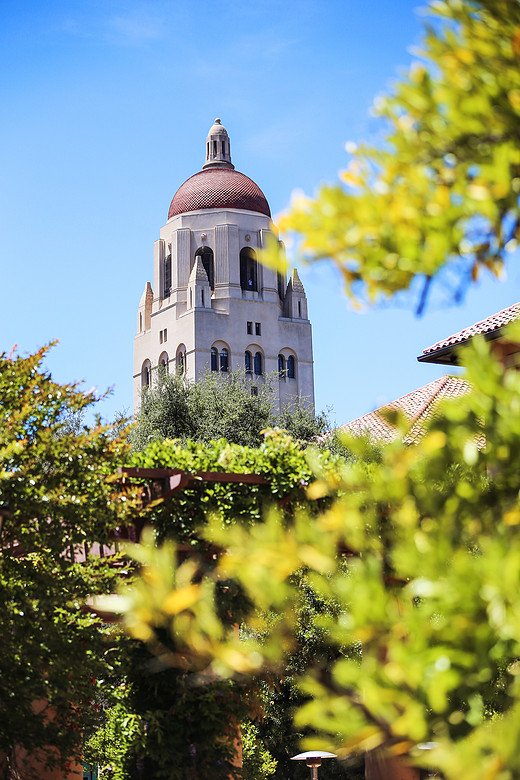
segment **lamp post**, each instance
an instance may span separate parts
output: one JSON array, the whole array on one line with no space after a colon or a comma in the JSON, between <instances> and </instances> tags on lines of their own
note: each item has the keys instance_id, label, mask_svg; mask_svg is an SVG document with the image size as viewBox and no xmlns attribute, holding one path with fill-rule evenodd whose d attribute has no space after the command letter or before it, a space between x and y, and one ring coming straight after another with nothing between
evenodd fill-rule
<instances>
[{"instance_id":1,"label":"lamp post","mask_svg":"<svg viewBox=\"0 0 520 780\"><path fill-rule=\"evenodd\" d=\"M332 758L336 757L336 754L324 751L307 751L291 758L291 760L305 760L308 767L310 767L311 773L311 780L318 780L318 768L321 764L323 758Z\"/></svg>"}]
</instances>

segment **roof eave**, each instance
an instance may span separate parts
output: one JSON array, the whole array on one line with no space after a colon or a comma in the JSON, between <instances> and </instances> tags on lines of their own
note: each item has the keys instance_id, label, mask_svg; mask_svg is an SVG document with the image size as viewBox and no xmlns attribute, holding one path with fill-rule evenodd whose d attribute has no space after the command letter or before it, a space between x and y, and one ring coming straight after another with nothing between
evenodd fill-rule
<instances>
[{"instance_id":1,"label":"roof eave","mask_svg":"<svg viewBox=\"0 0 520 780\"><path fill-rule=\"evenodd\" d=\"M458 352L459 349L468 345L475 336L472 336L465 340L439 349L432 352L424 353L417 357L418 361L427 363L449 365L451 366L460 364ZM503 335L503 327L500 327L490 332L476 335L482 335L488 341L495 340Z\"/></svg>"}]
</instances>

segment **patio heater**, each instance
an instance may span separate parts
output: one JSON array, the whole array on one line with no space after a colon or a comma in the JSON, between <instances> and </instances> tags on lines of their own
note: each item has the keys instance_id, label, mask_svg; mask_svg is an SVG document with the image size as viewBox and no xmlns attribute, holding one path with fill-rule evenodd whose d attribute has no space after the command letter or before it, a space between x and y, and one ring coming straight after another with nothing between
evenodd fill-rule
<instances>
[{"instance_id":1,"label":"patio heater","mask_svg":"<svg viewBox=\"0 0 520 780\"><path fill-rule=\"evenodd\" d=\"M335 758L336 754L324 751L307 751L291 758L291 760L305 760L307 765L311 771L311 780L318 780L318 768L321 764L323 758Z\"/></svg>"}]
</instances>

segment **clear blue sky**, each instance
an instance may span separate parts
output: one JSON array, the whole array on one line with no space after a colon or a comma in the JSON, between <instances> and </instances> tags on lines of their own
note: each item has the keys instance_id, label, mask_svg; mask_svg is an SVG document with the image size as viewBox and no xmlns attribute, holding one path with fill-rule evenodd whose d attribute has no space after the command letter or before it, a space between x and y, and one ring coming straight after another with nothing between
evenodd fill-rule
<instances>
[{"instance_id":1,"label":"clear blue sky","mask_svg":"<svg viewBox=\"0 0 520 780\"><path fill-rule=\"evenodd\" d=\"M132 350L137 307L145 282L152 279L152 245L166 219L170 201L179 184L202 167L206 134L215 117L220 116L230 135L234 165L259 183L276 215L287 205L294 188L312 194L321 181L334 181L347 160L344 142L373 137L377 126L369 111L373 99L413 60L408 48L419 42L422 20L414 0L332 0L232 2L228 0L179 2L116 0L0 0L0 257L1 261L0 350L9 352L15 343L23 354L54 339L60 340L47 364L59 381L84 380L85 388L114 386L113 394L99 409L106 419L132 404ZM417 364L416 357L425 346L519 300L519 260L503 283L486 280L468 293L462 306L448 309L431 308L420 320L405 306L357 313L349 309L334 271L324 264L299 270L306 288L313 327L317 407L333 406L332 418L342 424L443 374L443 368Z\"/></svg>"}]
</instances>

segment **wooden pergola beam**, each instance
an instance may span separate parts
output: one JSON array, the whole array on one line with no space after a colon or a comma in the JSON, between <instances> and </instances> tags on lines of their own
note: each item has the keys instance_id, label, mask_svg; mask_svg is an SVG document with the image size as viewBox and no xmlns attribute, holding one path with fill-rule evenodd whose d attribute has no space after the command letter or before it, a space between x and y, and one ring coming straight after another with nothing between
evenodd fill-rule
<instances>
[{"instance_id":1,"label":"wooden pergola beam","mask_svg":"<svg viewBox=\"0 0 520 780\"><path fill-rule=\"evenodd\" d=\"M268 480L263 476L258 474L226 472L207 472L203 471L187 472L178 469L158 468L126 467L120 467L117 472L123 482L127 479L141 479L154 482L163 482L163 487L161 493L155 500L167 499L178 491L206 483L261 485L268 485Z\"/></svg>"}]
</instances>

